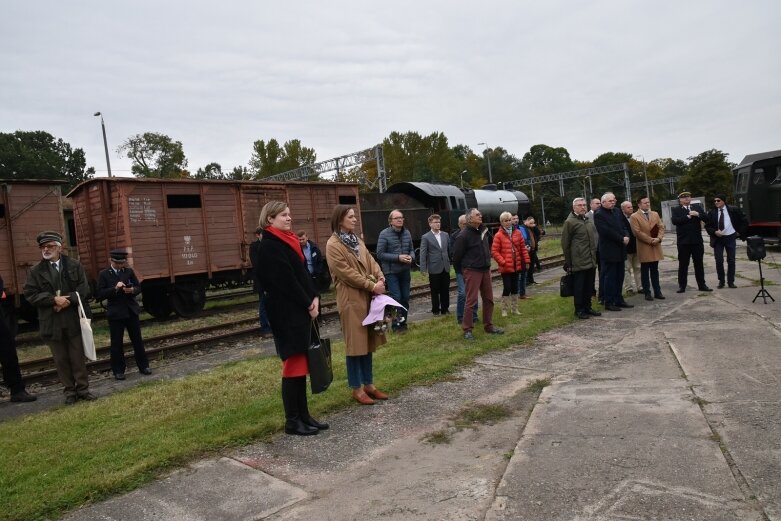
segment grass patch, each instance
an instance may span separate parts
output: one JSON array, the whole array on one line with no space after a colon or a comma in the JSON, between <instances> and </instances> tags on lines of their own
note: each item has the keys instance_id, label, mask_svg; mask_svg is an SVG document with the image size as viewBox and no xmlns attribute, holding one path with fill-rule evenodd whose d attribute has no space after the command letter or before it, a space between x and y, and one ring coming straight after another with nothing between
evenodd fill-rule
<instances>
[{"instance_id":1,"label":"grass patch","mask_svg":"<svg viewBox=\"0 0 781 521\"><path fill-rule=\"evenodd\" d=\"M168 470L206 455L260 440L268 440L282 429L283 417L280 394L280 364L277 358L259 358L226 364L205 372L174 380L152 382L91 402L85 402L0 423L0 520L32 520L54 518L80 506L137 488ZM391 337L388 344L375 353L375 378L380 388L396 393L409 386L424 385L452 378L454 374L481 354L531 342L539 333L572 322L571 300L552 295L540 295L525 303L523 317L496 318L497 324L505 328L506 335L487 335L476 329L474 342L464 342L453 317L440 317L418 324L411 324L409 334ZM316 417L353 405L346 381L343 342L334 342L334 383L329 391L310 398L310 409Z\"/></svg>"},{"instance_id":2,"label":"grass patch","mask_svg":"<svg viewBox=\"0 0 781 521\"><path fill-rule=\"evenodd\" d=\"M541 393L544 388L551 385L551 377L547 377L542 379L536 379L528 383L526 387L526 390L531 393Z\"/></svg>"},{"instance_id":3,"label":"grass patch","mask_svg":"<svg viewBox=\"0 0 781 521\"><path fill-rule=\"evenodd\" d=\"M450 433L443 429L428 434L423 437L423 441L433 444L449 444L451 441L451 437Z\"/></svg>"},{"instance_id":4,"label":"grass patch","mask_svg":"<svg viewBox=\"0 0 781 521\"><path fill-rule=\"evenodd\" d=\"M503 405L487 404L470 406L460 412L454 421L455 426L460 429L467 428L474 428L479 425L493 425L510 415L509 409Z\"/></svg>"}]
</instances>

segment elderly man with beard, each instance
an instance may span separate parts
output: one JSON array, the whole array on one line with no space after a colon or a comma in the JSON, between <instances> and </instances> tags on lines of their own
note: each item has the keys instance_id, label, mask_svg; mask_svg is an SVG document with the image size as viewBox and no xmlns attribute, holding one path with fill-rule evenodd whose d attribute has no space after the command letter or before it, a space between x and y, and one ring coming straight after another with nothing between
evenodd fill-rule
<instances>
[{"instance_id":1,"label":"elderly man with beard","mask_svg":"<svg viewBox=\"0 0 781 521\"><path fill-rule=\"evenodd\" d=\"M79 299L85 306L90 296L90 290L83 267L78 261L61 254L63 239L59 233L51 231L43 231L36 238L41 250L42 260L30 270L24 289L25 298L37 309L40 333L50 348L54 359L58 376L64 387L65 403L71 405L80 399L90 401L97 398L89 392L88 374L82 342L78 311Z\"/></svg>"}]
</instances>

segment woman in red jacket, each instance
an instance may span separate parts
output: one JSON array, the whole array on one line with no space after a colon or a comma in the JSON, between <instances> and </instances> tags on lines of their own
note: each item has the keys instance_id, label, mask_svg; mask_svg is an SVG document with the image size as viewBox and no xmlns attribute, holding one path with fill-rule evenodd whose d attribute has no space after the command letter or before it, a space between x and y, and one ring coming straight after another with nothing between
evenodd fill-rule
<instances>
[{"instance_id":1,"label":"woman in red jacket","mask_svg":"<svg viewBox=\"0 0 781 521\"><path fill-rule=\"evenodd\" d=\"M530 259L523 236L517 228L512 225L512 215L508 212L503 212L500 216L501 227L494 237L492 247L492 256L496 260L503 281L502 304L502 316L507 317L509 307L513 314L520 315L518 307L518 274L530 264Z\"/></svg>"}]
</instances>

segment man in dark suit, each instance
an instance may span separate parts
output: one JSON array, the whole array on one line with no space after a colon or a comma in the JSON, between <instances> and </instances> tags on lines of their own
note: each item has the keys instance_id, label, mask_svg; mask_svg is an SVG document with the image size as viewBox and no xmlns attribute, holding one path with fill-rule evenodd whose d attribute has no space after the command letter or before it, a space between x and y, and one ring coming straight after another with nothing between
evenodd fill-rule
<instances>
[{"instance_id":1,"label":"man in dark suit","mask_svg":"<svg viewBox=\"0 0 781 521\"><path fill-rule=\"evenodd\" d=\"M124 380L126 367L123 345L123 337L126 329L133 347L135 362L141 374L148 375L152 373L145 350L141 332L139 317L141 309L135 297L142 292L140 284L133 270L127 266L128 253L121 249L115 249L110 251L110 267L100 272L96 290L96 298L100 300L107 299L106 315L109 325L111 341L110 350L111 366L114 377L118 380Z\"/></svg>"},{"instance_id":2,"label":"man in dark suit","mask_svg":"<svg viewBox=\"0 0 781 521\"><path fill-rule=\"evenodd\" d=\"M706 221L705 211L699 203L691 204L691 192L685 191L679 194L679 207L671 208L671 221L676 227L676 231L679 268L678 269L678 293L682 293L686 290L689 264L690 260L693 260L696 282L700 291L713 291L705 283L703 260L704 252L704 246L702 236L702 223Z\"/></svg>"},{"instance_id":3,"label":"man in dark suit","mask_svg":"<svg viewBox=\"0 0 781 521\"><path fill-rule=\"evenodd\" d=\"M17 355L14 335L6 321L3 310L3 302L6 298L2 277L0 277L0 364L2 368L3 381L9 389L11 393L11 402L28 402L35 401L37 397L28 393L25 389L25 385L22 379Z\"/></svg>"},{"instance_id":4,"label":"man in dark suit","mask_svg":"<svg viewBox=\"0 0 781 521\"><path fill-rule=\"evenodd\" d=\"M622 293L624 274L624 263L626 259L626 246L629 242L629 238L625 231L624 218L621 211L615 207L617 200L613 193L608 192L601 197L601 207L594 212L595 225L598 231L598 247L604 283L604 299L605 309L611 311L621 311L621 308L630 308L635 307L624 300Z\"/></svg>"},{"instance_id":5,"label":"man in dark suit","mask_svg":"<svg viewBox=\"0 0 781 521\"><path fill-rule=\"evenodd\" d=\"M450 271L449 250L449 237L448 233L441 231L441 217L437 214L432 214L428 219L430 230L421 237L420 254L420 271L424 274L428 273L432 304L432 315L449 314Z\"/></svg>"},{"instance_id":6,"label":"man in dark suit","mask_svg":"<svg viewBox=\"0 0 781 521\"><path fill-rule=\"evenodd\" d=\"M727 268L726 280L730 288L736 288L735 281L735 269L736 241L739 237L744 242L746 238L747 220L740 208L726 204L726 194L717 194L714 198L715 208L708 212L706 224L706 230L710 236L710 244L714 251L719 290L725 287L725 277L723 259L725 248L727 253Z\"/></svg>"}]
</instances>

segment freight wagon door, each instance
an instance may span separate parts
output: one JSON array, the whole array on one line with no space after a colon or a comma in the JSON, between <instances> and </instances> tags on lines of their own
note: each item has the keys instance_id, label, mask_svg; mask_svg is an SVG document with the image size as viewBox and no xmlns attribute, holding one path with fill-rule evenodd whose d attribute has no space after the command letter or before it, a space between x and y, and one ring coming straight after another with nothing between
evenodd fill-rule
<instances>
[{"instance_id":1,"label":"freight wagon door","mask_svg":"<svg viewBox=\"0 0 781 521\"><path fill-rule=\"evenodd\" d=\"M208 255L206 233L203 218L203 203L201 194L197 187L187 186L167 185L163 184L166 215L169 254L172 278L192 274L202 274L208 271Z\"/></svg>"}]
</instances>

